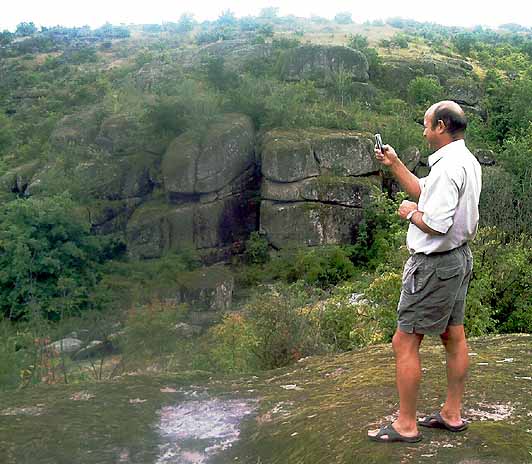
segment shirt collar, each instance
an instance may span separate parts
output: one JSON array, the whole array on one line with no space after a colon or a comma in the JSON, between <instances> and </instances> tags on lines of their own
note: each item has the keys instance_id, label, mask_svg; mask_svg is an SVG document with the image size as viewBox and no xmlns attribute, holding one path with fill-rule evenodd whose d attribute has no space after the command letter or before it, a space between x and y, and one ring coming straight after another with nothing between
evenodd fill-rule
<instances>
[{"instance_id":1,"label":"shirt collar","mask_svg":"<svg viewBox=\"0 0 532 464\"><path fill-rule=\"evenodd\" d=\"M442 147L435 152L431 155L430 155L428 159L429 167L431 167L434 165L446 154L459 146L465 146L465 142L464 139L459 139L452 142Z\"/></svg>"}]
</instances>

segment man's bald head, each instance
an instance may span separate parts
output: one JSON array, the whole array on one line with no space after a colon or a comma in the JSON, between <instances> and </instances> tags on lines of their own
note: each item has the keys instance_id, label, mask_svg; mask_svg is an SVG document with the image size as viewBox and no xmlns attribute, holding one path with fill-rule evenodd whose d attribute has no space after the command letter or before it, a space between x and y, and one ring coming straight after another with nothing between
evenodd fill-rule
<instances>
[{"instance_id":1,"label":"man's bald head","mask_svg":"<svg viewBox=\"0 0 532 464\"><path fill-rule=\"evenodd\" d=\"M426 113L426 117L430 118L432 129L435 129L438 124L438 121L442 121L447 131L454 138L462 138L467 126L467 119L463 110L455 101L440 101L429 108Z\"/></svg>"}]
</instances>

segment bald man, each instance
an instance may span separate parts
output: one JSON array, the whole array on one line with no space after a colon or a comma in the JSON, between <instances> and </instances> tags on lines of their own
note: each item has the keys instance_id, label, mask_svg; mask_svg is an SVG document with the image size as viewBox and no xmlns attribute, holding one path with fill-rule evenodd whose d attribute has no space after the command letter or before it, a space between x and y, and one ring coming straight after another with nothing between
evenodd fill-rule
<instances>
[{"instance_id":1,"label":"bald man","mask_svg":"<svg viewBox=\"0 0 532 464\"><path fill-rule=\"evenodd\" d=\"M463 326L465 302L473 262L468 243L476 234L479 216L478 207L481 188L481 167L465 145L464 138L467 120L461 107L453 101L442 101L431 106L425 114L423 134L434 152L429 158L430 174L424 178L418 178L407 169L391 146L385 145L382 151L375 147L376 159L391 170L393 175L413 201L403 201L398 211L401 218L410 222L407 237L407 246L411 255L404 268L398 314L397 329L392 341L396 364L396 381L400 402L398 418L393 423L368 433L370 439L381 442L399 441L416 442L422 438L417 425L460 432L467 428L467 422L461 417L461 406L468 363L468 350ZM419 347L425 335L439 335L446 351L447 367L447 398L441 410L416 421L416 405L421 373Z\"/></svg>"}]
</instances>

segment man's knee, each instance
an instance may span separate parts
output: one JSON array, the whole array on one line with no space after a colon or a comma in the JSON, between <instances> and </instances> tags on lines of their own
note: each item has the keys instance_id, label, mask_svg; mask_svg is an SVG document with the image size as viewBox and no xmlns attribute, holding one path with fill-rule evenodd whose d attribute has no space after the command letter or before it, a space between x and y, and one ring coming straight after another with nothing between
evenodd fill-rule
<instances>
[{"instance_id":1,"label":"man's knee","mask_svg":"<svg viewBox=\"0 0 532 464\"><path fill-rule=\"evenodd\" d=\"M398 329L394 335L392 339L392 347L396 356L403 354L407 354L413 352L417 352L423 338L423 334L411 333L407 333L402 331Z\"/></svg>"},{"instance_id":2,"label":"man's knee","mask_svg":"<svg viewBox=\"0 0 532 464\"><path fill-rule=\"evenodd\" d=\"M467 344L463 325L449 325L444 333L440 335L441 342L448 351L454 351L461 348L467 348Z\"/></svg>"}]
</instances>

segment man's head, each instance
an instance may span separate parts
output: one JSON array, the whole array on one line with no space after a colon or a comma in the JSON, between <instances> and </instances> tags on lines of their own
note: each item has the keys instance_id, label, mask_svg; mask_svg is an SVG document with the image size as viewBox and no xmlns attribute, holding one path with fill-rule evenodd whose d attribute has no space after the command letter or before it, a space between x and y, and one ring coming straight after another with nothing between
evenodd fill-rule
<instances>
[{"instance_id":1,"label":"man's head","mask_svg":"<svg viewBox=\"0 0 532 464\"><path fill-rule=\"evenodd\" d=\"M430 146L436 150L456 140L464 138L465 130L467 126L467 119L461 107L456 103L452 101L441 101L431 106L425 113L424 122L425 129L423 134L426 138Z\"/></svg>"}]
</instances>

